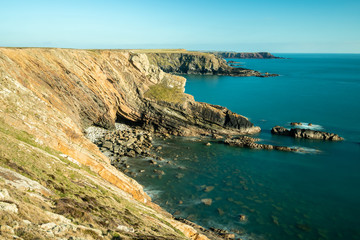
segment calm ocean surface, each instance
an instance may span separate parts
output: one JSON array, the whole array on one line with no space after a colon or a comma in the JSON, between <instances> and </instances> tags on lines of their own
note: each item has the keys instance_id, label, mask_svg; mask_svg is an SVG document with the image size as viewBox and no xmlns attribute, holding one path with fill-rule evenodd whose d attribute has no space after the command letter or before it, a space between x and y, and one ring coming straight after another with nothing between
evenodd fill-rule
<instances>
[{"instance_id":1,"label":"calm ocean surface","mask_svg":"<svg viewBox=\"0 0 360 240\"><path fill-rule=\"evenodd\" d=\"M212 76L187 76L186 93L193 94L196 100L226 106L231 110L247 117L257 126L262 127L262 132L256 136L264 142L279 145L306 147L310 152L305 154L260 150L243 149L224 145L213 142L211 146L207 146L196 138L175 138L168 140L158 140L154 143L162 146L161 154L165 159L162 168L150 166L146 160L131 160L132 170L146 169L145 173L140 173L134 178L143 185L155 202L174 215L188 219L206 227L222 228L235 232L243 239L360 239L360 55L342 54L277 54L290 59L233 59L242 63L243 67L270 73L277 73L282 76L269 78ZM329 142L289 138L284 136L271 136L270 129L276 125L290 127L289 122L313 123L316 129L337 133L346 139L342 142ZM209 207L200 202L205 198L212 198L212 203ZM162 169L166 175L160 176L153 173L153 169ZM239 214L245 214L248 220L244 222L239 221ZM207 186L209 191L204 191Z\"/></svg>"}]
</instances>

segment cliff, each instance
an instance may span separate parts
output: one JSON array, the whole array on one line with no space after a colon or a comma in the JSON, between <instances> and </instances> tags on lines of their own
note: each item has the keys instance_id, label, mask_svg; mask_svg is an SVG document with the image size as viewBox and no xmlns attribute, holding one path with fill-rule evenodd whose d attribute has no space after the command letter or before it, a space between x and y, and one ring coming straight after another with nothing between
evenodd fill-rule
<instances>
[{"instance_id":1,"label":"cliff","mask_svg":"<svg viewBox=\"0 0 360 240\"><path fill-rule=\"evenodd\" d=\"M225 52L217 51L215 52L209 52L211 53L222 58L231 58L250 59L281 59L281 57L277 57L268 52Z\"/></svg>"},{"instance_id":2,"label":"cliff","mask_svg":"<svg viewBox=\"0 0 360 240\"><path fill-rule=\"evenodd\" d=\"M113 129L116 121L143 127L154 132L182 135L192 135L218 133L223 134L237 134L259 132L259 128L254 126L248 119L223 107L196 102L193 97L184 93L185 78L165 73L155 65L150 64L147 55L128 51L101 50L43 49L28 48L24 49L0 48L0 136L2 144L0 150L0 209L1 233L11 237L16 235L25 239L55 239L73 236L86 236L86 239L136 238L155 239L208 239L189 225L174 220L171 216L155 205L137 182L126 176L110 165L110 161L84 135L86 129L91 126L99 126L109 129Z\"/></svg>"},{"instance_id":3,"label":"cliff","mask_svg":"<svg viewBox=\"0 0 360 240\"><path fill-rule=\"evenodd\" d=\"M139 53L143 53L147 55L151 64L159 66L163 71L168 73L183 74L192 74L215 75L238 76L252 76L262 77L267 76L257 71L252 70L243 68L235 68L228 65L225 60L220 57L210 53L189 51L183 50L132 50Z\"/></svg>"}]
</instances>

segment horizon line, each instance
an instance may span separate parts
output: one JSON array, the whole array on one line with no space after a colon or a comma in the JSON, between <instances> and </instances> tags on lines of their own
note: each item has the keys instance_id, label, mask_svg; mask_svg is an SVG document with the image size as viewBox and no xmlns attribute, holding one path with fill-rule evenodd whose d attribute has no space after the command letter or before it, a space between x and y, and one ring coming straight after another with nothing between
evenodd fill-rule
<instances>
[{"instance_id":1,"label":"horizon line","mask_svg":"<svg viewBox=\"0 0 360 240\"><path fill-rule=\"evenodd\" d=\"M192 51L205 52L203 51L212 52L226 52L247 53L257 53L264 52L276 54L360 54L360 52L274 52L261 50L257 51L246 51L224 50L200 50L181 48L182 47L176 48L87 48L65 47L49 47L43 46L45 47L29 46L0 46L0 48L19 48L17 49L28 48L49 49L63 49L84 50L181 50Z\"/></svg>"}]
</instances>

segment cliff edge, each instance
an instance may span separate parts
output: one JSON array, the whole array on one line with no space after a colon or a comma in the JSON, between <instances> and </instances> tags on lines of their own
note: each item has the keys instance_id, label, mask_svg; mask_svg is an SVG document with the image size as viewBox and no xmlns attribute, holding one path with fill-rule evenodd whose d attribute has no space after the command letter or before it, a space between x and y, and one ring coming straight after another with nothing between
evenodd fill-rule
<instances>
[{"instance_id":1,"label":"cliff edge","mask_svg":"<svg viewBox=\"0 0 360 240\"><path fill-rule=\"evenodd\" d=\"M140 238L151 239L207 239L207 237L190 226L174 220L170 215L154 204L139 184L110 165L109 159L102 154L97 147L84 136L85 129L94 125L109 129L115 128L115 121L144 127L153 132L165 133L177 135L192 135L218 133L227 134L253 133L260 131L247 118L232 112L226 108L194 101L193 97L184 93L185 78L163 72L159 67L149 63L147 55L129 51L113 50L90 50L19 48L0 48L0 137L2 142L0 150L0 177L1 233L11 237L50 239L87 235L86 239ZM21 178L23 184L18 185Z\"/></svg>"}]
</instances>

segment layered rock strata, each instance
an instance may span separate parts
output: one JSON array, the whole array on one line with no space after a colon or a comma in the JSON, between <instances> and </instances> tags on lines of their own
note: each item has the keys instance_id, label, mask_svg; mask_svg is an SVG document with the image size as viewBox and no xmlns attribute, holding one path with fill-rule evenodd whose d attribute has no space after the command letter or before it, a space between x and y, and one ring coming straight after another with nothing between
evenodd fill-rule
<instances>
[{"instance_id":1,"label":"layered rock strata","mask_svg":"<svg viewBox=\"0 0 360 240\"><path fill-rule=\"evenodd\" d=\"M166 131L175 135L194 135L210 131L236 133L254 132L259 131L248 119L225 108L195 101L192 96L184 93L185 78L165 73L158 67L150 63L146 55L124 51L106 50L100 51L60 49L0 49L1 73L1 78L15 79L45 102L65 113L82 129L95 125L105 128L114 128L116 121L142 126L155 131Z\"/></svg>"},{"instance_id":2,"label":"layered rock strata","mask_svg":"<svg viewBox=\"0 0 360 240\"><path fill-rule=\"evenodd\" d=\"M174 51L156 52L147 52L145 53L148 57L151 63L160 67L163 71L168 73L183 74L191 74L214 75L239 76L254 76L259 77L278 76L275 74L268 75L256 71L244 68L238 67L235 68L228 65L226 61L222 58L213 54L209 53L199 52L194 52L182 50L172 50Z\"/></svg>"},{"instance_id":3,"label":"layered rock strata","mask_svg":"<svg viewBox=\"0 0 360 240\"><path fill-rule=\"evenodd\" d=\"M283 127L279 126L276 126L272 128L271 133L277 135L290 136L296 138L315 139L319 140L336 141L341 141L345 139L339 136L339 135L332 133L325 132L312 130L308 129L292 128L289 130Z\"/></svg>"},{"instance_id":4,"label":"layered rock strata","mask_svg":"<svg viewBox=\"0 0 360 240\"><path fill-rule=\"evenodd\" d=\"M97 147L85 137L85 130L92 126L98 126L108 129L114 129L116 121L145 128L150 131L178 135L221 134L231 134L252 133L261 131L246 118L222 107L196 102L190 95L184 94L185 78L165 73L155 65L150 64L146 55L127 51L95 50L16 48L0 48L0 134L3 143L0 150L1 165L28 176L56 192L55 201L60 215L64 214L74 219L79 223L90 224L106 232L115 232L128 231L131 237L145 237L136 231L132 233L132 228L142 231L136 224L132 226L119 225L118 229L107 222L104 213L121 212L118 216L130 216L131 209L137 209L137 215L128 221L138 221L140 214L149 227L146 238L154 235L158 239L208 239L191 226L172 219L170 215L154 204L138 183L111 166L110 161ZM101 200L105 206L111 201L113 209L102 213L91 204L82 202L94 200L83 198L83 188ZM23 194L13 191L19 202L23 202ZM40 211L28 213L29 219L36 218ZM88 218L85 213L95 211L93 218ZM93 193L94 189L106 188L106 191ZM109 192L109 200L99 197ZM152 225L163 226L155 230L150 229ZM115 151L114 146L106 142L103 143ZM11 127L19 131L11 135ZM109 239L110 235L102 236L98 238ZM22 136L31 136L31 141ZM24 166L31 160L31 164Z\"/></svg>"},{"instance_id":5,"label":"layered rock strata","mask_svg":"<svg viewBox=\"0 0 360 240\"><path fill-rule=\"evenodd\" d=\"M236 146L245 148L256 149L276 150L283 151L292 152L296 152L300 149L283 146L273 146L275 145L256 143L261 140L259 139L253 138L246 136L239 136L241 137L237 137L229 138L225 139L224 143L231 146Z\"/></svg>"}]
</instances>

